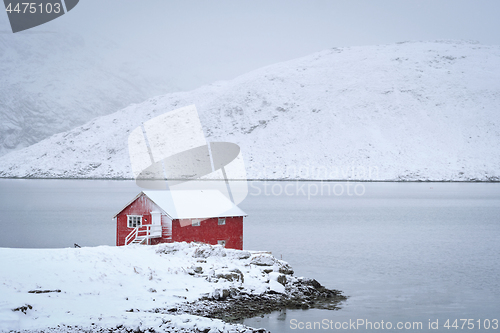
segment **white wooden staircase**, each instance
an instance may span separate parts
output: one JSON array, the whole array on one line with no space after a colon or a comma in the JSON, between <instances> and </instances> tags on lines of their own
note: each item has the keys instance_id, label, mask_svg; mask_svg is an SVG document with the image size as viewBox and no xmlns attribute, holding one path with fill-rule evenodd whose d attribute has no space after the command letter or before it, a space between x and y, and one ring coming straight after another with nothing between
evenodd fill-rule
<instances>
[{"instance_id":1,"label":"white wooden staircase","mask_svg":"<svg viewBox=\"0 0 500 333\"><path fill-rule=\"evenodd\" d=\"M133 229L125 239L125 245L136 244L145 244L150 245L150 239L162 237L162 225L142 225L144 226L139 226Z\"/></svg>"}]
</instances>

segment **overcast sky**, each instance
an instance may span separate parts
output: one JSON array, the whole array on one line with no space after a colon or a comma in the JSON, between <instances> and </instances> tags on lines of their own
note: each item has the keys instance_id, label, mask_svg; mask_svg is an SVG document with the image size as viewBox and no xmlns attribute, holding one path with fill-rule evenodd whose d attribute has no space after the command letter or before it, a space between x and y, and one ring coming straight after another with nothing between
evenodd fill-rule
<instances>
[{"instance_id":1,"label":"overcast sky","mask_svg":"<svg viewBox=\"0 0 500 333\"><path fill-rule=\"evenodd\" d=\"M312 0L295 1L287 0L216 1L118 0L82 0L70 13L29 31L33 32L69 30L83 35L88 40L102 37L116 41L127 50L141 50L160 57L162 62L151 65L169 69L171 78L183 89L191 89L203 84L218 80L226 80L260 67L295 58L333 47L346 46L384 44L410 40L456 39L475 40L485 44L500 44L500 0L476 0L472 1L454 0L346 0L342 1ZM0 15L0 31L7 32L10 28L6 15Z\"/></svg>"}]
</instances>

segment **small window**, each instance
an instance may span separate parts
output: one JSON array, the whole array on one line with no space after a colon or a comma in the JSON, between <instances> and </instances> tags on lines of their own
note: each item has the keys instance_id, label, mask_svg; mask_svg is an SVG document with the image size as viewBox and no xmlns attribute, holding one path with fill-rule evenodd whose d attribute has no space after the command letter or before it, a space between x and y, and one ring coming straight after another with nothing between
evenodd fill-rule
<instances>
[{"instance_id":1,"label":"small window","mask_svg":"<svg viewBox=\"0 0 500 333\"><path fill-rule=\"evenodd\" d=\"M224 240L218 240L218 245L222 245L224 248L226 244L226 241Z\"/></svg>"},{"instance_id":2,"label":"small window","mask_svg":"<svg viewBox=\"0 0 500 333\"><path fill-rule=\"evenodd\" d=\"M136 215L128 215L128 226L129 228L133 228L140 227L142 224L142 216Z\"/></svg>"},{"instance_id":3,"label":"small window","mask_svg":"<svg viewBox=\"0 0 500 333\"><path fill-rule=\"evenodd\" d=\"M218 225L225 225L226 223L226 219L224 218L218 218Z\"/></svg>"},{"instance_id":4,"label":"small window","mask_svg":"<svg viewBox=\"0 0 500 333\"><path fill-rule=\"evenodd\" d=\"M200 226L200 220L192 220L192 226Z\"/></svg>"}]
</instances>

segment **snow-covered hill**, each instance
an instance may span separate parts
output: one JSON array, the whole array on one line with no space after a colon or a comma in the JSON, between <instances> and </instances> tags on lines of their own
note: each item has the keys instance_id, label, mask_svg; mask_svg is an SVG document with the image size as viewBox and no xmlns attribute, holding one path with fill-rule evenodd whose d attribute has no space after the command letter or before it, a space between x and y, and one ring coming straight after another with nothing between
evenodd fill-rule
<instances>
[{"instance_id":1,"label":"snow-covered hill","mask_svg":"<svg viewBox=\"0 0 500 333\"><path fill-rule=\"evenodd\" d=\"M352 179L379 180L500 180L500 46L486 46L471 42L439 41L435 42L410 42L391 45L331 49L302 58L262 68L227 82L219 82L188 92L166 94L97 119L70 131L56 135L26 149L8 154L0 159L0 177L59 177L132 178L127 143L129 132L143 122L161 114L191 104L196 104L208 141L227 141L239 144L245 159L248 179Z\"/></svg>"},{"instance_id":2,"label":"snow-covered hill","mask_svg":"<svg viewBox=\"0 0 500 333\"><path fill-rule=\"evenodd\" d=\"M150 97L175 90L167 84L169 79L156 77L152 74L143 72L147 60L142 56L136 55L137 62L133 63L134 56L121 51L119 46L108 41L98 41L88 42L78 35L70 33L26 33L0 34L0 155L31 145L56 133L72 129L85 123L93 118L114 112L134 102L140 102Z\"/></svg>"}]
</instances>

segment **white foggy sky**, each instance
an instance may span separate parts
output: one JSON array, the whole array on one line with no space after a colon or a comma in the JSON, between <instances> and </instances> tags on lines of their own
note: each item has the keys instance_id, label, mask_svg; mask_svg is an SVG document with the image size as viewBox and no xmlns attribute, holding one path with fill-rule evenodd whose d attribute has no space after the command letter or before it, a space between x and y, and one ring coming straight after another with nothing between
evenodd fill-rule
<instances>
[{"instance_id":1,"label":"white foggy sky","mask_svg":"<svg viewBox=\"0 0 500 333\"><path fill-rule=\"evenodd\" d=\"M102 37L116 41L126 49L131 51L139 49L161 57L161 63L150 64L164 72L183 89L191 89L210 82L229 79L257 68L337 46L346 46L384 44L410 40L459 39L476 40L484 44L500 44L500 0L476 0L472 1L454 0L364 0L326 1L314 0L294 1L270 0L234 1L98 0L82 0L71 12L53 21L28 31L32 32L69 30L81 34L88 40ZM0 32L10 31L6 15L0 15Z\"/></svg>"}]
</instances>

